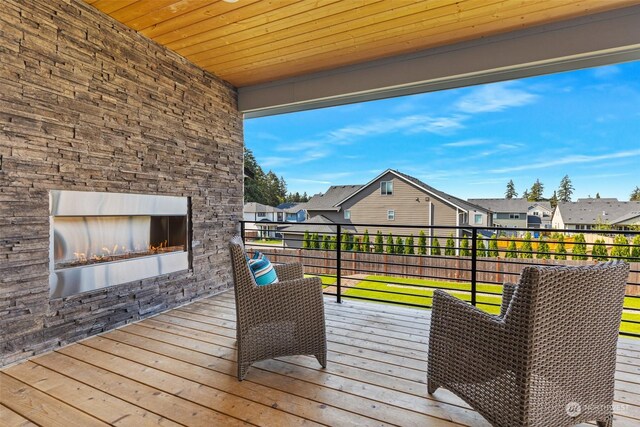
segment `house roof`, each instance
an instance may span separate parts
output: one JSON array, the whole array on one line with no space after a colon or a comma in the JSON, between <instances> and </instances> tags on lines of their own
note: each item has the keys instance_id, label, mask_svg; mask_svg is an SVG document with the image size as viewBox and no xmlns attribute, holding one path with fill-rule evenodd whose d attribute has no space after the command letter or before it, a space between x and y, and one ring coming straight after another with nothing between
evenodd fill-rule
<instances>
[{"instance_id":1,"label":"house roof","mask_svg":"<svg viewBox=\"0 0 640 427\"><path fill-rule=\"evenodd\" d=\"M314 195L306 204L305 209L308 211L326 210L331 211L339 211L340 209L336 204L362 188L362 185L343 185L339 186L332 186L323 194Z\"/></svg>"},{"instance_id":2,"label":"house roof","mask_svg":"<svg viewBox=\"0 0 640 427\"><path fill-rule=\"evenodd\" d=\"M294 234L303 233L307 231L314 233L325 234L336 234L336 223L335 223L323 215L316 215L305 221L288 226L283 227L279 230L284 233ZM351 226L352 225L341 224L343 230L355 232L355 227Z\"/></svg>"},{"instance_id":3,"label":"house roof","mask_svg":"<svg viewBox=\"0 0 640 427\"><path fill-rule=\"evenodd\" d=\"M557 207L565 224L593 224L602 223L615 224L629 219L634 217L633 213L640 214L640 202L628 201L619 201L616 199L578 199L577 202L560 202Z\"/></svg>"},{"instance_id":4,"label":"house roof","mask_svg":"<svg viewBox=\"0 0 640 427\"><path fill-rule=\"evenodd\" d=\"M249 202L244 204L244 212L283 212L283 210L278 208L267 205L262 204L255 202Z\"/></svg>"},{"instance_id":5,"label":"house roof","mask_svg":"<svg viewBox=\"0 0 640 427\"><path fill-rule=\"evenodd\" d=\"M468 199L469 202L483 207L494 213L526 213L531 208L537 205L551 212L552 210L550 202L546 201L529 201L524 198L513 198L509 199L503 198L487 198L485 199Z\"/></svg>"},{"instance_id":6,"label":"house roof","mask_svg":"<svg viewBox=\"0 0 640 427\"><path fill-rule=\"evenodd\" d=\"M449 204L466 211L477 210L486 211L486 209L463 200L436 189L416 178L392 169L387 169L373 179L350 194L348 194L342 199L336 202L335 206L337 207L370 185L378 180L386 174L391 173L404 180L416 186L420 189L436 197Z\"/></svg>"}]
</instances>

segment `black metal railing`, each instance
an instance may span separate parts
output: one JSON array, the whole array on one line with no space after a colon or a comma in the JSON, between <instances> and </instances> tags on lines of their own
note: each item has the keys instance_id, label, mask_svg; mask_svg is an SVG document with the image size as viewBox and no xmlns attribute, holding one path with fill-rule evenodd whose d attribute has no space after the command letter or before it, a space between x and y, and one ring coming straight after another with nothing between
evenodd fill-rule
<instances>
[{"instance_id":1,"label":"black metal railing","mask_svg":"<svg viewBox=\"0 0 640 427\"><path fill-rule=\"evenodd\" d=\"M489 312L495 313L499 310L503 282L516 282L523 265L583 265L607 259L620 259L631 263L621 330L621 334L640 337L640 230L614 230L608 229L582 230L538 229L466 226L428 226L393 224L331 224L275 222L265 223L241 221L241 234L248 248L262 251L276 263L297 261L303 264L307 274L321 277L325 286L325 294L335 296L338 303L347 298L397 304L421 308L431 308L433 289L444 289ZM264 237L273 239L266 245ZM292 225L298 231L290 231Z\"/></svg>"}]
</instances>

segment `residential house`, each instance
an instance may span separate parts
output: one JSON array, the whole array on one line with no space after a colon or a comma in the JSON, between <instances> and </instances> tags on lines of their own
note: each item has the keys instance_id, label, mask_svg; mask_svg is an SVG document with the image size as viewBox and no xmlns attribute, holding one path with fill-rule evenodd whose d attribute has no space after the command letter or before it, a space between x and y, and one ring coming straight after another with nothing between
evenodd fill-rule
<instances>
[{"instance_id":1,"label":"residential house","mask_svg":"<svg viewBox=\"0 0 640 427\"><path fill-rule=\"evenodd\" d=\"M478 226L487 226L492 223L488 210L438 190L430 186L416 178L392 169L388 169L364 185L331 186L326 193L313 196L306 205L307 212L312 218L320 216L336 224L355 224L355 232L362 233L367 229L371 235L379 231L396 235L418 235L422 229L427 235L443 237L448 236L454 230L443 228L430 228L431 226L438 227L471 225ZM420 226L424 228L396 227L396 225ZM291 234L291 228L287 228L283 233ZM356 224L375 224L361 226Z\"/></svg>"},{"instance_id":2,"label":"residential house","mask_svg":"<svg viewBox=\"0 0 640 427\"><path fill-rule=\"evenodd\" d=\"M251 222L245 223L245 236L264 239L270 239L279 237L278 225L273 222L283 222L285 217L285 210L254 202L250 202L244 204L243 215L243 219Z\"/></svg>"},{"instance_id":3,"label":"residential house","mask_svg":"<svg viewBox=\"0 0 640 427\"><path fill-rule=\"evenodd\" d=\"M553 213L552 224L553 228L564 229L586 230L602 226L610 226L617 229L629 229L630 227L640 225L640 202L634 201L619 201L615 198L584 198L574 202L562 202L558 204Z\"/></svg>"},{"instance_id":4,"label":"residential house","mask_svg":"<svg viewBox=\"0 0 640 427\"><path fill-rule=\"evenodd\" d=\"M282 210L285 212L284 219L287 222L301 222L306 220L307 218L306 203L302 203L286 202L275 207Z\"/></svg>"},{"instance_id":5,"label":"residential house","mask_svg":"<svg viewBox=\"0 0 640 427\"><path fill-rule=\"evenodd\" d=\"M468 199L469 202L483 207L491 212L492 220L493 225L497 227L516 228L550 228L551 224L552 209L549 202L544 201L536 202L531 202L524 198L491 198L489 199Z\"/></svg>"}]
</instances>

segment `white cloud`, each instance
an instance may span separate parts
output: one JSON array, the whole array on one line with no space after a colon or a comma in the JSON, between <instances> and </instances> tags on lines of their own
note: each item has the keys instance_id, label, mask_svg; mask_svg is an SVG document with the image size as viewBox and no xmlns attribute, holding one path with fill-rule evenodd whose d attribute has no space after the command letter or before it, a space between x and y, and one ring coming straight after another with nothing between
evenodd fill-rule
<instances>
[{"instance_id":1,"label":"white cloud","mask_svg":"<svg viewBox=\"0 0 640 427\"><path fill-rule=\"evenodd\" d=\"M491 141L484 139L466 139L468 140L463 140L449 143L443 144L443 146L448 147L466 147L484 145L489 143Z\"/></svg>"},{"instance_id":2,"label":"white cloud","mask_svg":"<svg viewBox=\"0 0 640 427\"><path fill-rule=\"evenodd\" d=\"M501 173L548 168L548 167L572 164L590 163L605 160L634 157L640 156L640 150L629 150L620 152L594 156L584 155L571 155L555 160L544 161L535 163L524 164L519 166L509 167L490 170L493 173Z\"/></svg>"},{"instance_id":3,"label":"white cloud","mask_svg":"<svg viewBox=\"0 0 640 427\"><path fill-rule=\"evenodd\" d=\"M607 79L620 73L621 71L619 67L615 65L606 66L598 67L593 70L593 77L600 79Z\"/></svg>"},{"instance_id":4,"label":"white cloud","mask_svg":"<svg viewBox=\"0 0 640 427\"><path fill-rule=\"evenodd\" d=\"M290 162L291 162L292 159L288 157L282 157L271 156L263 158L262 158L260 162L259 162L262 168L271 168L281 166Z\"/></svg>"},{"instance_id":5,"label":"white cloud","mask_svg":"<svg viewBox=\"0 0 640 427\"><path fill-rule=\"evenodd\" d=\"M477 113L503 111L508 108L520 106L532 103L539 97L522 89L517 88L514 82L501 82L492 84L481 86L474 90L469 94L463 97L456 103L456 107L461 111L467 113Z\"/></svg>"}]
</instances>

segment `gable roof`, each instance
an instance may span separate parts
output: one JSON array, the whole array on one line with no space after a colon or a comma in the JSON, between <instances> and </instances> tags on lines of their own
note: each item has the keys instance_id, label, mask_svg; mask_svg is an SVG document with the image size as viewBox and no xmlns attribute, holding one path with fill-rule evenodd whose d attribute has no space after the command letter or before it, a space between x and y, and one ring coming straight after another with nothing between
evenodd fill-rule
<instances>
[{"instance_id":1,"label":"gable roof","mask_svg":"<svg viewBox=\"0 0 640 427\"><path fill-rule=\"evenodd\" d=\"M335 223L323 215L316 215L302 222L280 228L280 232L293 234L302 233L308 231L312 233L326 234L330 234L334 235L336 232L336 223ZM346 231L355 231L355 227L347 224L341 224L342 229Z\"/></svg>"},{"instance_id":2,"label":"gable roof","mask_svg":"<svg viewBox=\"0 0 640 427\"><path fill-rule=\"evenodd\" d=\"M640 212L640 202L630 201L619 201L616 199L580 199L576 202L560 202L557 207L565 224L590 224L605 223L614 224L634 217L633 212Z\"/></svg>"},{"instance_id":3,"label":"gable roof","mask_svg":"<svg viewBox=\"0 0 640 427\"><path fill-rule=\"evenodd\" d=\"M361 187L356 191L348 195L343 199L336 203L335 206L338 206L378 180L386 174L391 173L395 175L399 178L417 187L423 191L428 193L453 206L462 210L467 211L475 210L486 211L486 209L474 204L465 201L449 194L436 189L428 185L419 179L392 169L388 169Z\"/></svg>"},{"instance_id":4,"label":"gable roof","mask_svg":"<svg viewBox=\"0 0 640 427\"><path fill-rule=\"evenodd\" d=\"M245 203L243 211L246 213L247 212L283 212L283 210L267 205L262 204L255 202L247 202L249 203Z\"/></svg>"},{"instance_id":5,"label":"gable roof","mask_svg":"<svg viewBox=\"0 0 640 427\"><path fill-rule=\"evenodd\" d=\"M473 203L481 206L495 213L526 213L531 205L532 203L523 198L513 198L509 199L503 198L489 198L487 199L468 199L470 203Z\"/></svg>"},{"instance_id":6,"label":"gable roof","mask_svg":"<svg viewBox=\"0 0 640 427\"><path fill-rule=\"evenodd\" d=\"M338 211L341 209L336 206L338 202L361 189L363 185L343 185L339 186L332 186L323 194L316 194L306 203L304 208L308 211L323 210Z\"/></svg>"}]
</instances>

